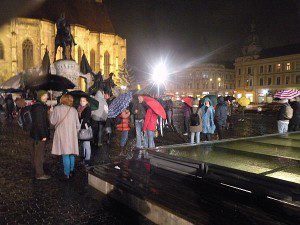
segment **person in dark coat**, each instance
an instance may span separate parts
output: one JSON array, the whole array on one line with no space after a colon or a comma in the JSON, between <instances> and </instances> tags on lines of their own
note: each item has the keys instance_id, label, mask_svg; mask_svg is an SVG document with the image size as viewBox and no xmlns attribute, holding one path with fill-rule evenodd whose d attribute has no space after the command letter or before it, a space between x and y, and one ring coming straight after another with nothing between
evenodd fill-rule
<instances>
[{"instance_id":1,"label":"person in dark coat","mask_svg":"<svg viewBox=\"0 0 300 225\"><path fill-rule=\"evenodd\" d=\"M218 103L216 107L215 114L215 123L219 139L223 139L224 137L224 132L226 128L227 123L228 109L228 108L225 102L223 97L221 96L219 97L218 98Z\"/></svg>"},{"instance_id":2,"label":"person in dark coat","mask_svg":"<svg viewBox=\"0 0 300 225\"><path fill-rule=\"evenodd\" d=\"M184 104L182 110L183 110L184 122L184 135L188 135L188 133L190 130L190 119L191 111L191 107L185 103Z\"/></svg>"},{"instance_id":3,"label":"person in dark coat","mask_svg":"<svg viewBox=\"0 0 300 225\"><path fill-rule=\"evenodd\" d=\"M289 131L300 131L300 99L298 96L297 98L292 100L290 103L290 105L293 109L293 116L290 121L289 124Z\"/></svg>"},{"instance_id":4,"label":"person in dark coat","mask_svg":"<svg viewBox=\"0 0 300 225\"><path fill-rule=\"evenodd\" d=\"M15 109L14 101L12 97L12 94L8 94L5 99L6 109L6 115L7 119L8 119L12 120L13 118L13 113Z\"/></svg>"},{"instance_id":5,"label":"person in dark coat","mask_svg":"<svg viewBox=\"0 0 300 225\"><path fill-rule=\"evenodd\" d=\"M141 148L145 145L142 144L142 139L143 133L142 131L144 123L146 112L145 108L142 103L139 102L137 97L135 97L132 102L133 104L132 110L134 115L135 124L136 132L136 147L140 149Z\"/></svg>"},{"instance_id":6,"label":"person in dark coat","mask_svg":"<svg viewBox=\"0 0 300 225\"><path fill-rule=\"evenodd\" d=\"M173 110L173 103L171 99L169 99L165 101L165 108L167 116L167 121L169 126L173 125L172 124Z\"/></svg>"},{"instance_id":7,"label":"person in dark coat","mask_svg":"<svg viewBox=\"0 0 300 225\"><path fill-rule=\"evenodd\" d=\"M50 176L46 175L43 168L44 158L46 146L46 141L49 140L50 134L50 125L48 115L48 108L46 104L47 100L48 100L48 96L47 92L43 91L38 91L37 96L37 101L33 106L32 104L31 110L32 124L30 132L30 136L33 140L32 157L32 163L35 169L35 178L39 180L45 180L50 178Z\"/></svg>"},{"instance_id":8,"label":"person in dark coat","mask_svg":"<svg viewBox=\"0 0 300 225\"><path fill-rule=\"evenodd\" d=\"M292 119L293 114L293 110L290 105L288 101L288 99L282 99L278 102L281 103L281 106L278 112L277 119L278 128L278 132L281 134L288 132L288 128L291 117Z\"/></svg>"},{"instance_id":9,"label":"person in dark coat","mask_svg":"<svg viewBox=\"0 0 300 225\"><path fill-rule=\"evenodd\" d=\"M105 131L108 137L107 138L107 143L109 144L111 143L112 133L114 129L115 125L114 126L114 122L112 118L107 118L105 125ZM115 97L112 94L111 90L104 90L104 97L106 101L108 106L111 104Z\"/></svg>"},{"instance_id":10,"label":"person in dark coat","mask_svg":"<svg viewBox=\"0 0 300 225\"><path fill-rule=\"evenodd\" d=\"M83 97L81 97L80 100L80 104L77 110L80 123L81 123L81 128L79 129L86 129L91 126L91 109L88 102L87 98ZM84 156L85 164L86 165L88 166L90 162L91 154L91 148L90 141L83 141L82 144Z\"/></svg>"}]
</instances>

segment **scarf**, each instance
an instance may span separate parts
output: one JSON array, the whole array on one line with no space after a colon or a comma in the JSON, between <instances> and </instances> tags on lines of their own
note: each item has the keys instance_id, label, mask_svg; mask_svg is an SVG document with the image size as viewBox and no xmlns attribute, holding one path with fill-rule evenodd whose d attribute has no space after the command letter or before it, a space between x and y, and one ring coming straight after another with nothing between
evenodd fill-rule
<instances>
[{"instance_id":1,"label":"scarf","mask_svg":"<svg viewBox=\"0 0 300 225\"><path fill-rule=\"evenodd\" d=\"M81 117L81 115L84 110L87 106L88 105L84 106L79 105L78 109L77 109L79 116L80 119Z\"/></svg>"}]
</instances>

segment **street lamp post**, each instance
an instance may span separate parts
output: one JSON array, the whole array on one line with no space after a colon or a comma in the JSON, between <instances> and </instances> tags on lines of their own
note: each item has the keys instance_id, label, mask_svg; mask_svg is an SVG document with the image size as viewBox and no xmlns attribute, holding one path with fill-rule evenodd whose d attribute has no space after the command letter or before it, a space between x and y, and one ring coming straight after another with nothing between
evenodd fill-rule
<instances>
[{"instance_id":1,"label":"street lamp post","mask_svg":"<svg viewBox=\"0 0 300 225\"><path fill-rule=\"evenodd\" d=\"M152 75L152 79L157 86L157 94L159 97L160 93L160 85L164 83L166 81L168 72L165 64L161 62L155 67L154 68Z\"/></svg>"}]
</instances>

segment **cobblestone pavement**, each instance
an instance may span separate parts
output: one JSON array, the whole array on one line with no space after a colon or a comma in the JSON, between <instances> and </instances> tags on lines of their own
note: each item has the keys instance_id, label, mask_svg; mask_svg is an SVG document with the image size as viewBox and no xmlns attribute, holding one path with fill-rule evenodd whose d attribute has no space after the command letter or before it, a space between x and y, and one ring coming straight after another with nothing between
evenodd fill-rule
<instances>
[{"instance_id":1,"label":"cobblestone pavement","mask_svg":"<svg viewBox=\"0 0 300 225\"><path fill-rule=\"evenodd\" d=\"M76 175L73 181L64 182L59 179L62 174L62 167L61 158L50 155L50 144L49 144L45 162L45 171L53 177L49 180L45 181L35 181L30 162L30 152L31 140L19 129L17 125L4 125L0 132L0 224L53 224L57 225L64 224L146 224L150 223L140 216L122 206L117 203L107 199L88 186L86 173L81 165L77 162L76 171Z\"/></svg>"}]
</instances>

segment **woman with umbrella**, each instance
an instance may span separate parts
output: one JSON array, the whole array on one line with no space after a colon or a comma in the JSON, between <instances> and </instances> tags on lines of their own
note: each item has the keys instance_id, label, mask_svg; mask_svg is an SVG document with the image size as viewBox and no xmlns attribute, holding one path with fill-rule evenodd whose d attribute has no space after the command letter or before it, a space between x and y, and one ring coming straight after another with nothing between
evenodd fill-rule
<instances>
[{"instance_id":1,"label":"woman with umbrella","mask_svg":"<svg viewBox=\"0 0 300 225\"><path fill-rule=\"evenodd\" d=\"M86 128L91 126L91 107L90 107L88 99L85 97L81 97L80 100L80 104L77 109L80 122L81 126L81 129L86 129ZM84 158L84 162L86 166L89 166L91 154L91 149L90 140L86 140L82 141L83 152Z\"/></svg>"},{"instance_id":2,"label":"woman with umbrella","mask_svg":"<svg viewBox=\"0 0 300 225\"><path fill-rule=\"evenodd\" d=\"M193 105L193 99L190 97L186 97L181 100L185 103L184 104L182 110L183 110L184 120L184 135L188 135L188 133L190 129L190 121L191 109Z\"/></svg>"},{"instance_id":3,"label":"woman with umbrella","mask_svg":"<svg viewBox=\"0 0 300 225\"><path fill-rule=\"evenodd\" d=\"M75 167L75 155L79 155L78 136L78 132L80 128L80 124L77 110L73 106L73 102L74 100L72 96L64 93L60 100L60 105L56 106L53 111L51 107L50 116L50 120L51 124L55 126L55 130L52 149L52 154L57 155L62 155L63 160L65 179L68 179L73 176Z\"/></svg>"},{"instance_id":4,"label":"woman with umbrella","mask_svg":"<svg viewBox=\"0 0 300 225\"><path fill-rule=\"evenodd\" d=\"M145 133L145 147L148 148L153 148L155 147L154 138L154 133L156 129L157 120L158 116L162 117L162 119L166 119L166 113L164 109L160 103L154 99L150 97L146 96L139 96L138 98L140 103L146 102L145 103L147 104L148 108L146 113L145 118L143 129Z\"/></svg>"}]
</instances>

